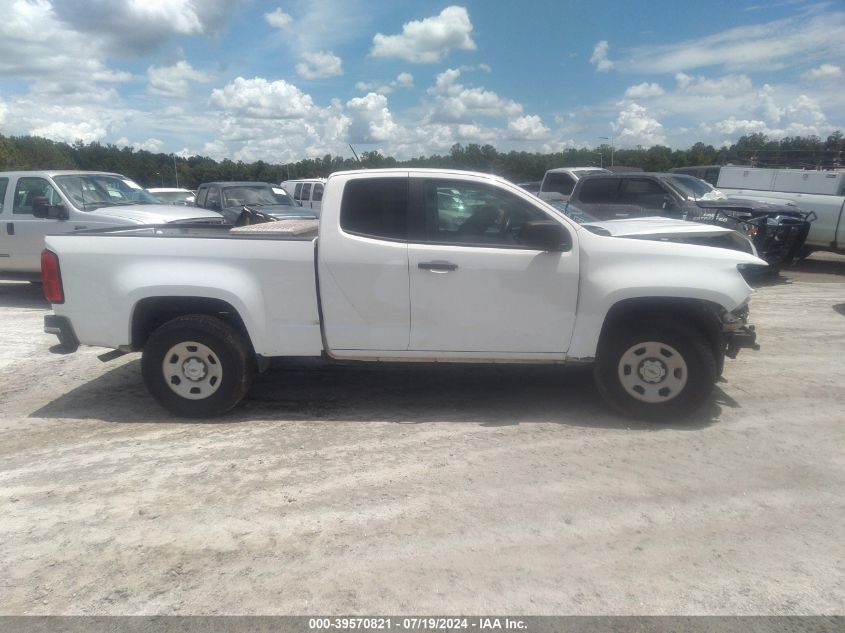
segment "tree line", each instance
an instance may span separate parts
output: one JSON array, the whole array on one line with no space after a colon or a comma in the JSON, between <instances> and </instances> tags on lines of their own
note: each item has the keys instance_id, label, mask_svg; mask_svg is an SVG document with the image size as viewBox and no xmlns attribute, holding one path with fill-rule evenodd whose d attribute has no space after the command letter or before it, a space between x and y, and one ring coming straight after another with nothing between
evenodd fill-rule
<instances>
[{"instance_id":1,"label":"tree line","mask_svg":"<svg viewBox=\"0 0 845 633\"><path fill-rule=\"evenodd\" d=\"M648 148L616 149L607 144L592 148L575 148L553 153L536 153L521 151L499 152L493 145L454 144L448 154L399 160L376 151L364 151L358 161L353 157L327 155L289 163L245 162L226 159L219 161L203 156L183 157L94 142L69 144L32 136L0 136L0 171L35 169L72 169L109 171L126 175L146 187L175 186L177 173L179 185L193 189L203 182L234 180L257 181L277 183L287 179L325 177L333 172L347 169L389 167L423 167L465 169L497 174L516 182L540 180L548 168L572 166L627 166L650 171L665 171L674 167L728 163L764 166L781 166L811 168L829 168L842 166L845 141L841 132L837 131L824 140L816 136L790 137L774 140L760 133L743 136L731 146L718 148L699 142L684 150L657 145Z\"/></svg>"}]
</instances>

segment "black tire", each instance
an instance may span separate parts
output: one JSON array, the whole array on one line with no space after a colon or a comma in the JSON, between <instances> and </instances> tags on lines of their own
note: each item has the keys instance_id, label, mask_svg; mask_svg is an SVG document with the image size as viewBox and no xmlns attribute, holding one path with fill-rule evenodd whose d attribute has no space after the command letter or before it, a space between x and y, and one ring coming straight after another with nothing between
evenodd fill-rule
<instances>
[{"instance_id":1,"label":"black tire","mask_svg":"<svg viewBox=\"0 0 845 633\"><path fill-rule=\"evenodd\" d=\"M605 334L600 345L594 369L594 375L599 392L611 408L624 416L655 420L677 419L688 415L703 405L710 395L718 375L717 360L706 338L698 329L676 321L665 320L641 321L623 325L616 331ZM652 365L658 374L643 378L644 362ZM626 387L620 374L631 375L631 371L637 372ZM636 398L629 389L631 382L638 383L633 385L633 390L647 388ZM642 357L636 357L640 365L622 361L630 359L638 353L642 353ZM645 402L641 398L665 398L659 401ZM660 354L650 354L647 350L660 349ZM646 346L648 341L659 345ZM665 377L659 377L662 370Z\"/></svg>"},{"instance_id":2,"label":"black tire","mask_svg":"<svg viewBox=\"0 0 845 633\"><path fill-rule=\"evenodd\" d=\"M179 317L165 323L151 334L145 345L142 358L142 372L144 381L149 391L158 403L171 412L183 417L200 418L219 416L230 410L245 396L251 384L254 369L249 346L235 329L220 319L212 316L194 314ZM203 351L179 364L182 357L172 351L176 349L197 350L197 346L190 343L195 343L208 348L203 359ZM181 366L182 376L169 377L180 382L172 387L165 373L164 361L167 354L175 360L169 373L174 374ZM196 363L202 376L198 382L193 383L187 379L184 369L188 362ZM204 379L212 370L222 374L217 381L213 375L210 380ZM176 390L196 389L197 394L181 395ZM211 392L206 396L201 393L205 389ZM202 368L207 366L207 371L202 374Z\"/></svg>"}]
</instances>

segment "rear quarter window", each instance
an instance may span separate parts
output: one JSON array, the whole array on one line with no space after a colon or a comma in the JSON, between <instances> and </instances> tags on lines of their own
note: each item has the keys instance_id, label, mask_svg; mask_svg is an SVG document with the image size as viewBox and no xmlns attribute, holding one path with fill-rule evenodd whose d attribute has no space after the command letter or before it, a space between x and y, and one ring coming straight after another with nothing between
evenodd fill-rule
<instances>
[{"instance_id":1,"label":"rear quarter window","mask_svg":"<svg viewBox=\"0 0 845 633\"><path fill-rule=\"evenodd\" d=\"M579 195L579 201L586 203L615 203L619 180L614 178L592 178L588 180L582 180Z\"/></svg>"},{"instance_id":2,"label":"rear quarter window","mask_svg":"<svg viewBox=\"0 0 845 633\"><path fill-rule=\"evenodd\" d=\"M345 185L341 204L340 219L341 229L349 233L370 237L403 240L407 239L408 194L409 179L407 177L367 178L351 180Z\"/></svg>"},{"instance_id":3,"label":"rear quarter window","mask_svg":"<svg viewBox=\"0 0 845 633\"><path fill-rule=\"evenodd\" d=\"M566 196L571 194L576 182L575 178L568 174L560 172L547 173L542 183L542 192L556 192Z\"/></svg>"}]
</instances>

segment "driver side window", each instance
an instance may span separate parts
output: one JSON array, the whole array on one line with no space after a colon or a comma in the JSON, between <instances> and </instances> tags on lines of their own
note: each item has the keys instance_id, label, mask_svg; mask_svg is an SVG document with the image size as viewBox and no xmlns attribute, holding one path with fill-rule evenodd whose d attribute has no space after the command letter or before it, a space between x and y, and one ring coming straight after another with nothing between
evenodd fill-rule
<instances>
[{"instance_id":1,"label":"driver side window","mask_svg":"<svg viewBox=\"0 0 845 633\"><path fill-rule=\"evenodd\" d=\"M48 181L39 177L20 177L17 182L14 197L13 214L32 215L33 201L36 197L42 196L47 198L47 205L56 205L61 203L61 199L56 191Z\"/></svg>"},{"instance_id":2,"label":"driver side window","mask_svg":"<svg viewBox=\"0 0 845 633\"><path fill-rule=\"evenodd\" d=\"M427 241L448 244L452 243L496 247L518 247L522 245L521 236L524 223L534 221L546 221L551 219L540 210L517 196L501 189L487 185L465 181L426 180L424 186L424 197Z\"/></svg>"}]
</instances>

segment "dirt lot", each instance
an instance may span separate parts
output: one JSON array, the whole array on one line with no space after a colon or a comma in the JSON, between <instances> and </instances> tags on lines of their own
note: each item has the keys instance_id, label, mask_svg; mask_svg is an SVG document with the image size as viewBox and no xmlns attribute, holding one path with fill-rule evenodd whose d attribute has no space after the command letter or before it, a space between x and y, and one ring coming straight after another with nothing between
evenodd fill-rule
<instances>
[{"instance_id":1,"label":"dirt lot","mask_svg":"<svg viewBox=\"0 0 845 633\"><path fill-rule=\"evenodd\" d=\"M47 353L55 338L40 332L45 307L38 289L25 284L0 283L0 614L286 614L290 613L765 614L845 613L845 402L845 259L829 256L806 261L799 270L759 289L751 306L763 349L730 362L710 406L691 421L649 426L607 414L586 371L551 367L339 367L283 366L260 378L243 406L221 422L176 422L153 403L142 386L137 354L102 365L91 348L64 357Z\"/></svg>"}]
</instances>

